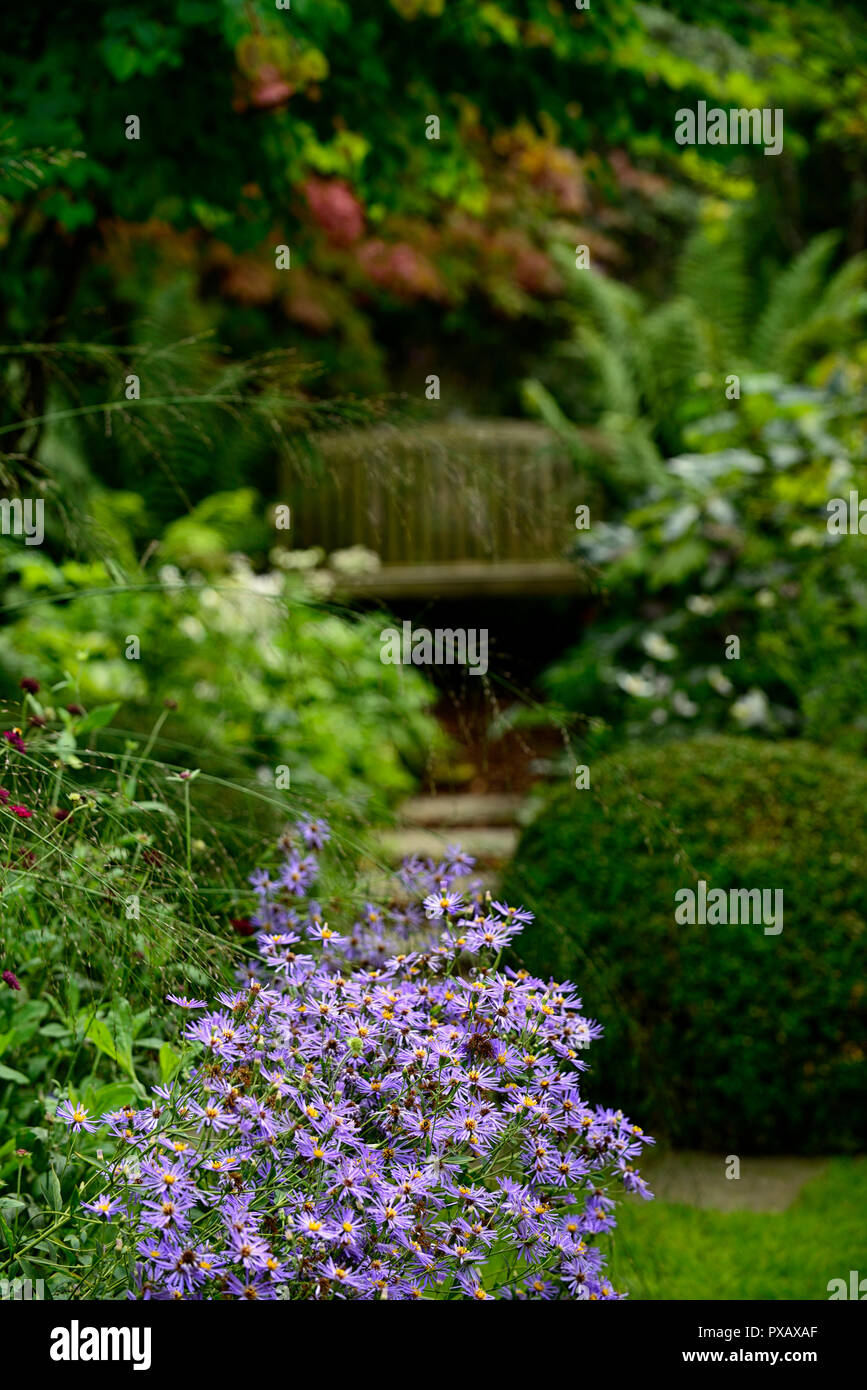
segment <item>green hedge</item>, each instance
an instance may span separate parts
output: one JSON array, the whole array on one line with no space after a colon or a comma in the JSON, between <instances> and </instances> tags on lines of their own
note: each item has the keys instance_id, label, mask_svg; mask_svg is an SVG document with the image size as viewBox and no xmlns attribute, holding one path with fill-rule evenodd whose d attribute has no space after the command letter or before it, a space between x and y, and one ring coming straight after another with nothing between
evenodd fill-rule
<instances>
[{"instance_id":1,"label":"green hedge","mask_svg":"<svg viewBox=\"0 0 867 1390\"><path fill-rule=\"evenodd\" d=\"M864 1147L867 1118L864 1096L867 931L867 764L804 743L774 744L731 738L704 738L663 747L635 748L591 767L591 789L560 788L524 833L502 889L505 900L531 906L538 918L516 943L522 962L535 973L572 978L586 995L588 1010L605 1028L605 1038L591 1046L585 1090L591 1101L613 1095L636 1122L676 1144L727 1152L842 1152ZM784 925L780 935L766 935L761 925L677 925L674 894L704 878L711 888L763 888L784 890Z\"/></svg>"}]
</instances>

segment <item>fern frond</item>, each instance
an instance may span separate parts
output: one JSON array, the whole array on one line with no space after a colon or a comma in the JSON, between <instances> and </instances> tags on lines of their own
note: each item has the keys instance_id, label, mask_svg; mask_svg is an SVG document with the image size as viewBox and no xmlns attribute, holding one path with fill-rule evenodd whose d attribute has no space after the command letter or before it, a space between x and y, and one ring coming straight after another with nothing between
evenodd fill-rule
<instances>
[{"instance_id":1,"label":"fern frond","mask_svg":"<svg viewBox=\"0 0 867 1390\"><path fill-rule=\"evenodd\" d=\"M828 267L839 240L839 235L835 230L817 235L774 281L768 302L752 336L750 357L765 370L782 370L787 336L809 320L821 295Z\"/></svg>"},{"instance_id":2,"label":"fern frond","mask_svg":"<svg viewBox=\"0 0 867 1390\"><path fill-rule=\"evenodd\" d=\"M710 352L713 370L731 369L731 363L743 357L748 335L748 324L757 310L757 289L748 270L743 243L735 227L715 228L698 231L687 241L678 270L676 288L679 295L692 301L706 325L705 348Z\"/></svg>"},{"instance_id":3,"label":"fern frond","mask_svg":"<svg viewBox=\"0 0 867 1390\"><path fill-rule=\"evenodd\" d=\"M639 356L641 391L655 422L661 422L677 414L691 391L696 374L711 371L712 363L707 334L694 301L680 297L669 301L647 315L642 325Z\"/></svg>"}]
</instances>

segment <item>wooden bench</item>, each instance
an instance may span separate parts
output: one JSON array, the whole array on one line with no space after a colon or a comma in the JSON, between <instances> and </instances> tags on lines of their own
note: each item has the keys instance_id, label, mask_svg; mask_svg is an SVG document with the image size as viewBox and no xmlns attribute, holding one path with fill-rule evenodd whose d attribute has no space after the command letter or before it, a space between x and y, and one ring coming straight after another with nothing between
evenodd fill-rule
<instances>
[{"instance_id":1,"label":"wooden bench","mask_svg":"<svg viewBox=\"0 0 867 1390\"><path fill-rule=\"evenodd\" d=\"M575 506L587 497L581 478L562 443L544 425L512 420L474 420L465 422L369 427L316 436L310 454L285 478L284 493L291 499L293 524L287 539L295 548L322 546L328 553L360 545L380 556L379 569L341 578L341 590L354 595L376 597L573 592L584 587L581 566L566 557L575 538Z\"/></svg>"}]
</instances>

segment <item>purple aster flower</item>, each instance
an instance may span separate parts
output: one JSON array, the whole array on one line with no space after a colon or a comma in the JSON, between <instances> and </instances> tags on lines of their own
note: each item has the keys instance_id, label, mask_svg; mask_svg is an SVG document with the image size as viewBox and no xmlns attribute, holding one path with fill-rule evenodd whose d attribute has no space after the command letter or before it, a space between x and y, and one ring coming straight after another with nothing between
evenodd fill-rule
<instances>
[{"instance_id":1,"label":"purple aster flower","mask_svg":"<svg viewBox=\"0 0 867 1390\"><path fill-rule=\"evenodd\" d=\"M401 880L416 900L394 911L368 903L355 921L308 900L317 869L315 856L298 857L286 836L281 868L252 874L259 961L246 960L236 973L240 987L220 990L211 1002L170 996L181 1007L202 1011L185 1024L185 1037L201 1045L176 1082L156 1088L152 1100L102 1117L118 1149L105 1163L106 1191L87 1207L89 1214L124 1217L138 1252L131 1295L149 1299L372 1299L471 1298L610 1300L622 1297L606 1279L597 1239L615 1224L609 1183L648 1196L634 1162L650 1139L618 1110L585 1105L579 1090L583 1049L602 1029L585 1016L575 986L542 981L495 962L531 914L490 900L474 885L467 900L451 886L472 864L453 846L442 863L420 860L403 865ZM296 830L312 852L328 839L325 823L305 820ZM95 1126L67 1101L57 1112L74 1127ZM466 949L490 963L457 967L458 954ZM491 1251L510 1251L509 1284ZM287 892L306 903L287 910Z\"/></svg>"},{"instance_id":2,"label":"purple aster flower","mask_svg":"<svg viewBox=\"0 0 867 1390\"><path fill-rule=\"evenodd\" d=\"M270 1254L270 1250L266 1241L256 1234L246 1231L239 1233L232 1230L229 1234L229 1257L232 1261L240 1262L245 1270L262 1269Z\"/></svg>"},{"instance_id":3,"label":"purple aster flower","mask_svg":"<svg viewBox=\"0 0 867 1390\"><path fill-rule=\"evenodd\" d=\"M230 1129L236 1126L238 1122L236 1117L232 1112L225 1109L214 1099L208 1099L203 1103L193 1102L190 1108L191 1117L197 1120L203 1128L216 1131Z\"/></svg>"},{"instance_id":4,"label":"purple aster flower","mask_svg":"<svg viewBox=\"0 0 867 1390\"><path fill-rule=\"evenodd\" d=\"M475 865L476 859L465 852L458 846L446 846L446 856L449 872L454 877L463 876L469 873Z\"/></svg>"},{"instance_id":5,"label":"purple aster flower","mask_svg":"<svg viewBox=\"0 0 867 1390\"><path fill-rule=\"evenodd\" d=\"M227 1279L227 1289L235 1298L250 1301L267 1301L276 1299L278 1295L277 1289L267 1276L260 1274L251 1275L243 1279L231 1273Z\"/></svg>"},{"instance_id":6,"label":"purple aster flower","mask_svg":"<svg viewBox=\"0 0 867 1390\"><path fill-rule=\"evenodd\" d=\"M337 1296L344 1296L351 1291L357 1290L363 1287L363 1280L348 1266L339 1259L329 1258L320 1265L318 1270L320 1285L334 1286L334 1291Z\"/></svg>"},{"instance_id":7,"label":"purple aster flower","mask_svg":"<svg viewBox=\"0 0 867 1390\"><path fill-rule=\"evenodd\" d=\"M56 1117L61 1120L76 1133L82 1131L95 1132L98 1126L89 1119L89 1111L79 1103L74 1104L67 1099L57 1106Z\"/></svg>"},{"instance_id":8,"label":"purple aster flower","mask_svg":"<svg viewBox=\"0 0 867 1390\"><path fill-rule=\"evenodd\" d=\"M317 875L318 866L314 856L308 856L302 859L295 855L291 855L285 862L280 871L280 881L284 887L297 896L303 896Z\"/></svg>"},{"instance_id":9,"label":"purple aster flower","mask_svg":"<svg viewBox=\"0 0 867 1390\"><path fill-rule=\"evenodd\" d=\"M462 907L463 899L461 894L441 890L424 897L423 906L428 919L437 920L444 916L456 913Z\"/></svg>"},{"instance_id":10,"label":"purple aster flower","mask_svg":"<svg viewBox=\"0 0 867 1390\"><path fill-rule=\"evenodd\" d=\"M484 918L480 921L474 921L466 933L467 949L473 952L489 949L499 952L507 945L512 938L520 932L521 926L517 923L499 922L489 918Z\"/></svg>"},{"instance_id":11,"label":"purple aster flower","mask_svg":"<svg viewBox=\"0 0 867 1390\"><path fill-rule=\"evenodd\" d=\"M490 1301L494 1296L486 1291L478 1274L470 1271L463 1271L458 1276L458 1283L464 1292L465 1296L475 1301Z\"/></svg>"},{"instance_id":12,"label":"purple aster flower","mask_svg":"<svg viewBox=\"0 0 867 1390\"><path fill-rule=\"evenodd\" d=\"M301 820L296 823L296 827L305 843L309 847L316 850L321 850L331 837L330 830L326 821L321 819Z\"/></svg>"},{"instance_id":13,"label":"purple aster flower","mask_svg":"<svg viewBox=\"0 0 867 1390\"><path fill-rule=\"evenodd\" d=\"M119 1211L123 1210L124 1204L119 1200L111 1197L107 1194L103 1193L91 1201L81 1203L83 1208L91 1212L95 1215L103 1217L108 1221Z\"/></svg>"},{"instance_id":14,"label":"purple aster flower","mask_svg":"<svg viewBox=\"0 0 867 1390\"><path fill-rule=\"evenodd\" d=\"M494 901L492 905L495 910L499 912L509 920L525 925L531 923L534 919L534 914L530 911L522 907L518 908Z\"/></svg>"}]
</instances>

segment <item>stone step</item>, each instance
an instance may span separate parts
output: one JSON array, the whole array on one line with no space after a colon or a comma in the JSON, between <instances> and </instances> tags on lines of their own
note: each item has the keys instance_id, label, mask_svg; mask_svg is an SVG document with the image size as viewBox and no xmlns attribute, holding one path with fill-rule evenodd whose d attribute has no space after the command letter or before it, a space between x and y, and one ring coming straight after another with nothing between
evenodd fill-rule
<instances>
[{"instance_id":1,"label":"stone step","mask_svg":"<svg viewBox=\"0 0 867 1390\"><path fill-rule=\"evenodd\" d=\"M738 1177L727 1177L727 1172L737 1172L731 1162L733 1155L714 1155L689 1151L665 1152L650 1150L639 1161L639 1170L659 1200L724 1211L741 1210L783 1212L794 1202L805 1185L823 1172L829 1160L822 1157L744 1157L740 1159Z\"/></svg>"},{"instance_id":2,"label":"stone step","mask_svg":"<svg viewBox=\"0 0 867 1390\"><path fill-rule=\"evenodd\" d=\"M518 795L504 794L491 794L481 795L441 793L436 795L422 796L409 799L400 808L401 820L413 826L446 827L462 827L467 826L494 827L515 825L524 798Z\"/></svg>"},{"instance_id":3,"label":"stone step","mask_svg":"<svg viewBox=\"0 0 867 1390\"><path fill-rule=\"evenodd\" d=\"M480 861L487 863L502 863L511 857L517 844L519 831L513 826L455 827L445 831L420 827L384 831L377 838L384 855L396 863L409 856L441 858L447 845L457 845Z\"/></svg>"}]
</instances>

